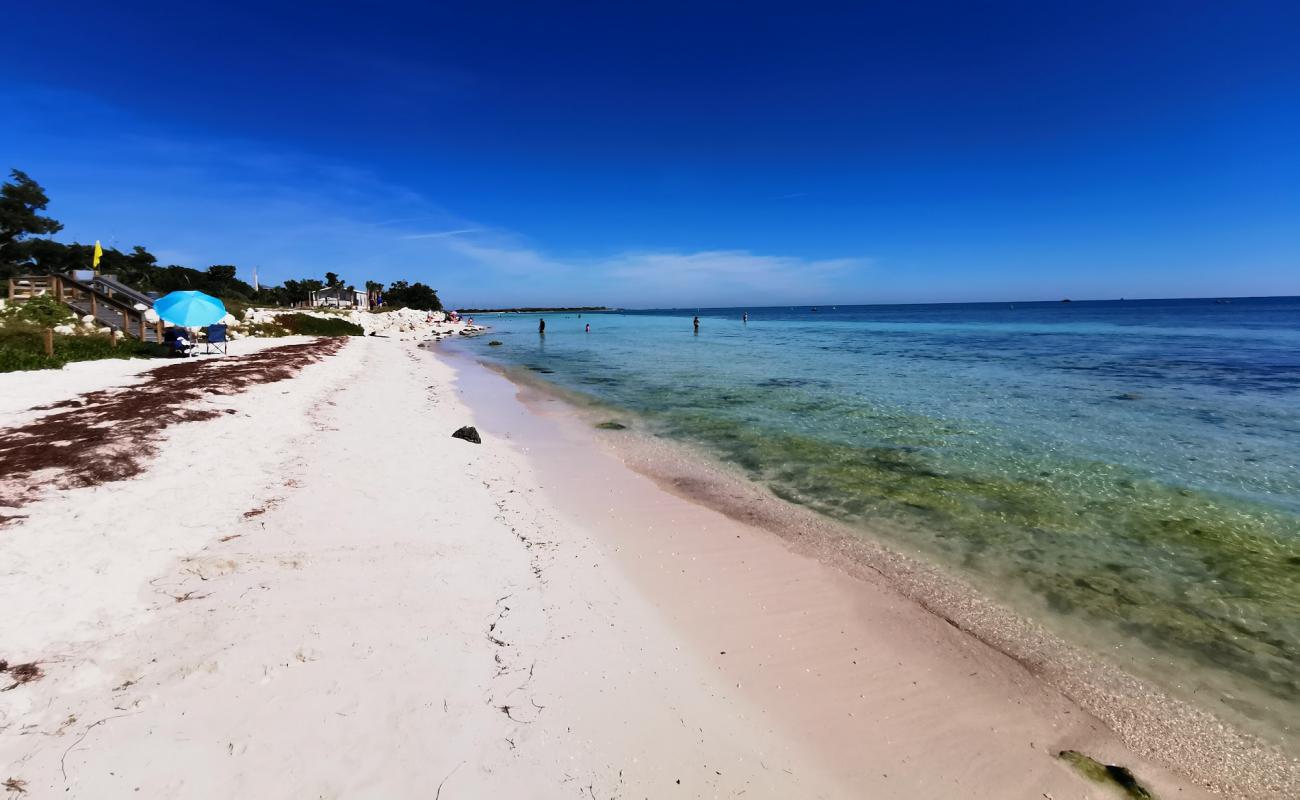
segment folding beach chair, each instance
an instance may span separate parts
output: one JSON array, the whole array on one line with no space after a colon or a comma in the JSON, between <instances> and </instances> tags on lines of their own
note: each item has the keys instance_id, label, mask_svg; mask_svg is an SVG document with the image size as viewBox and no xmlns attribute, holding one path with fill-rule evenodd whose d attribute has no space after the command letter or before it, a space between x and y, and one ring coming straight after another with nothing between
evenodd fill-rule
<instances>
[{"instance_id":1,"label":"folding beach chair","mask_svg":"<svg viewBox=\"0 0 1300 800\"><path fill-rule=\"evenodd\" d=\"M224 354L228 354L227 326L223 324L214 324L207 327L206 332L205 353L210 353L214 351Z\"/></svg>"}]
</instances>

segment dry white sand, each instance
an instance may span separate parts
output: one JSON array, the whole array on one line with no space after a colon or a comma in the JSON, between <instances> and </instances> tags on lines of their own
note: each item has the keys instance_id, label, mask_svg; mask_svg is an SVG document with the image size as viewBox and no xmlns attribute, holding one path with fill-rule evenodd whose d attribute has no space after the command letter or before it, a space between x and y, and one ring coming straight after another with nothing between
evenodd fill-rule
<instances>
[{"instance_id":1,"label":"dry white sand","mask_svg":"<svg viewBox=\"0 0 1300 800\"><path fill-rule=\"evenodd\" d=\"M494 405L467 404L447 362L395 340L359 339L290 380L204 401L236 412L172 427L148 471L129 480L49 493L0 532L0 659L39 662L45 676L0 694L0 779L23 780L30 797L424 797L628 797L1107 797L1050 754L1073 747L1128 766L1165 796L1200 797L1200 791L1125 751L1103 727L998 654L880 587L866 586L789 549L780 540L666 493L570 431L550 430L518 406L508 385L466 381L472 392L492 391ZM80 383L28 384L27 401L48 403L97 386ZM455 427L478 422L485 439L481 446L449 438ZM12 404L0 410L0 430L31 418ZM129 371L100 376L105 386L129 382Z\"/></svg>"}]
</instances>

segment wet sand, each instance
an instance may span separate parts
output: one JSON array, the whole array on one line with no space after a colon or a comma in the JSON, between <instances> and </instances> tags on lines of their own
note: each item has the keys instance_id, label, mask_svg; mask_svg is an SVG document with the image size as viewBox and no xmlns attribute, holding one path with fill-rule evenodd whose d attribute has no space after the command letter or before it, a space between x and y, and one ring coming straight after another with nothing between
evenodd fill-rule
<instances>
[{"instance_id":1,"label":"wet sand","mask_svg":"<svg viewBox=\"0 0 1300 800\"><path fill-rule=\"evenodd\" d=\"M632 575L707 647L743 632L752 637L742 659L732 650L716 661L785 712L818 749L850 757L865 731L842 730L840 715L796 695L801 670L840 684L821 699L857 697L877 720L897 719L902 710L888 705L888 696L905 697L916 666L946 689L943 719L926 722L932 732L953 724L952 739L969 720L1001 717L1010 703L1048 720L1058 740L1039 728L1039 741L1052 740L1052 749L1094 750L1120 763L1135 756L1150 765L1146 771L1184 777L1199 786L1233 797L1285 797L1300 792L1300 766L1274 745L1231 727L1205 710L1179 700L988 599L945 570L894 550L821 516L788 503L681 445L630 430L601 431L595 425L610 416L520 372L507 373L531 419L499 400L503 392L466 355L456 354L462 382L482 386L474 391L499 424L512 426L522 447L553 465L548 486L561 508L614 534ZM812 655L791 665L760 658L788 648ZM934 672L935 647L945 668L982 655L978 668ZM773 634L769 611L799 622ZM839 632L827 641L809 641L822 625ZM916 758L905 746L891 756L897 761ZM647 482L660 490L659 500L648 501ZM765 562L751 548L764 540ZM1173 776L1166 792L1185 790ZM701 606L717 609L720 616L700 615ZM865 648L876 656L874 663L860 656ZM881 663L881 641L889 645ZM963 718L962 703L973 706ZM662 500L665 492L681 502Z\"/></svg>"}]
</instances>

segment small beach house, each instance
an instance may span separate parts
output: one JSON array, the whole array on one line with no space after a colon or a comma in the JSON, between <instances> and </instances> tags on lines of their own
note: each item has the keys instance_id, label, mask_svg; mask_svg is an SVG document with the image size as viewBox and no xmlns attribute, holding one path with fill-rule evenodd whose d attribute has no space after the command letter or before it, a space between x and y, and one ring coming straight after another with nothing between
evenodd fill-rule
<instances>
[{"instance_id":1,"label":"small beach house","mask_svg":"<svg viewBox=\"0 0 1300 800\"><path fill-rule=\"evenodd\" d=\"M334 286L310 292L310 307L319 307L348 308L352 309L365 310L370 309L370 296L365 292L341 286Z\"/></svg>"}]
</instances>

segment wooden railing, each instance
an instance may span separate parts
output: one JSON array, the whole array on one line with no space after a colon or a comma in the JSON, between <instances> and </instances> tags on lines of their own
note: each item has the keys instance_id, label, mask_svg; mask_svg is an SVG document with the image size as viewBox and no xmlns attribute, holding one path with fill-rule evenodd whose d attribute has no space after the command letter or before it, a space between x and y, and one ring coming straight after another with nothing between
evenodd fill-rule
<instances>
[{"instance_id":1,"label":"wooden railing","mask_svg":"<svg viewBox=\"0 0 1300 800\"><path fill-rule=\"evenodd\" d=\"M163 337L163 327L161 322L149 323L143 312L136 310L134 306L92 286L65 275L27 275L9 279L8 294L9 302L23 302L34 297L51 296L81 314L91 314L101 323L120 330L125 334L143 340L147 337L146 331L152 327L156 335L155 341L161 342Z\"/></svg>"},{"instance_id":2,"label":"wooden railing","mask_svg":"<svg viewBox=\"0 0 1300 800\"><path fill-rule=\"evenodd\" d=\"M54 281L54 276L27 275L8 279L8 300L12 302L21 302L30 298L49 294L53 291Z\"/></svg>"}]
</instances>

